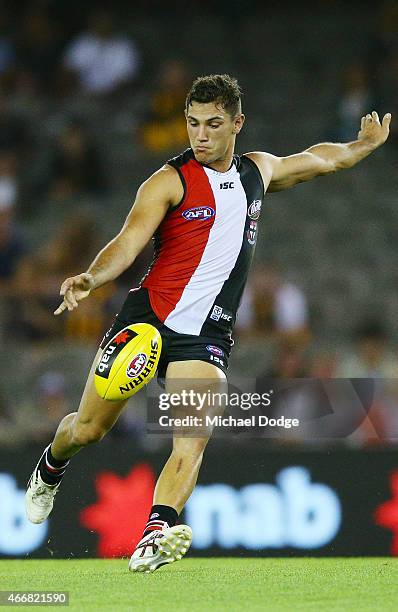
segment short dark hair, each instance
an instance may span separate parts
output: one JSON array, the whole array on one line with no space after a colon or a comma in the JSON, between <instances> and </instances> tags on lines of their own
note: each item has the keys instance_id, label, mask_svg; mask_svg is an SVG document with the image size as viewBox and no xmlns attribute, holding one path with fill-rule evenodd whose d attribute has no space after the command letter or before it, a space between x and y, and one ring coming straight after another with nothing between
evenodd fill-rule
<instances>
[{"instance_id":1,"label":"short dark hair","mask_svg":"<svg viewBox=\"0 0 398 612\"><path fill-rule=\"evenodd\" d=\"M236 79L227 74L217 75L202 76L195 79L190 90L187 95L186 102L186 111L192 102L205 103L214 102L224 108L230 115L233 118L240 112L241 108L240 104L241 102L242 91Z\"/></svg>"}]
</instances>

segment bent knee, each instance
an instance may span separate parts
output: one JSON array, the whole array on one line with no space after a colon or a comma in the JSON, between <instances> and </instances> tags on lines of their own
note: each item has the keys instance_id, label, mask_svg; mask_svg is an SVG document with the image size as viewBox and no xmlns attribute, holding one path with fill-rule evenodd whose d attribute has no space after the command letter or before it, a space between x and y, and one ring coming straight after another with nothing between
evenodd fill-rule
<instances>
[{"instance_id":1,"label":"bent knee","mask_svg":"<svg viewBox=\"0 0 398 612\"><path fill-rule=\"evenodd\" d=\"M72 441L73 445L80 446L84 446L98 442L106 435L107 431L103 428L97 425L90 423L85 424L81 423L75 423L72 428Z\"/></svg>"}]
</instances>

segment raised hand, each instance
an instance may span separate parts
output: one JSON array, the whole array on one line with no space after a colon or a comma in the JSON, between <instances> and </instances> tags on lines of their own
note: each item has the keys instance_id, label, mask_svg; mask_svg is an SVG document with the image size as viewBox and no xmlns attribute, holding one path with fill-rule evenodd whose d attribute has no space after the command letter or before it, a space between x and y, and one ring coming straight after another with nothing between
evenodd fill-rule
<instances>
[{"instance_id":1,"label":"raised hand","mask_svg":"<svg viewBox=\"0 0 398 612\"><path fill-rule=\"evenodd\" d=\"M389 133L389 128L392 114L388 113L383 117L382 123L381 124L377 112L373 111L372 113L362 117L360 130L358 134L358 140L367 141L376 148L382 144L387 140Z\"/></svg>"},{"instance_id":2,"label":"raised hand","mask_svg":"<svg viewBox=\"0 0 398 612\"><path fill-rule=\"evenodd\" d=\"M67 309L71 311L78 307L78 302L87 297L94 287L94 280L92 275L88 273L82 273L82 274L69 278L68 278L61 284L60 295L63 296L63 300L59 307L54 311L54 315L58 315Z\"/></svg>"}]
</instances>

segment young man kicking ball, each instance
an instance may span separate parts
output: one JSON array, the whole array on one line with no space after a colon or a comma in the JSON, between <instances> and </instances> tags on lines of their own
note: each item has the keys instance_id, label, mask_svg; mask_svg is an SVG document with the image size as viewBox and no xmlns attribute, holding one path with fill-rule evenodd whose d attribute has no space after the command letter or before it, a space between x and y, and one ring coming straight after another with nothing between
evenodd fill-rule
<instances>
[{"instance_id":1,"label":"young man kicking ball","mask_svg":"<svg viewBox=\"0 0 398 612\"><path fill-rule=\"evenodd\" d=\"M221 384L225 379L232 343L231 336L239 303L247 277L257 237L257 227L265 192L287 189L300 182L353 166L386 141L391 117L388 113L381 123L376 112L363 116L357 140L346 144L323 143L291 156L279 157L263 152L253 152L239 156L234 153L236 137L242 129L245 120L241 106L241 92L236 80L227 75L211 75L196 79L187 95L185 112L191 148L168 162L145 181L139 189L133 206L119 234L102 249L86 272L65 280L61 288L62 302L55 314L73 310L95 289L117 277L130 266L153 235L155 239L155 258L139 288L130 292L113 326L106 335L101 346L128 324L142 322L153 324L162 336L163 347L159 371L169 385L181 379L193 381L203 379ZM174 436L172 452L157 481L151 512L141 540L130 559L130 571L152 571L164 564L180 559L188 549L192 536L190 527L175 524L195 485L209 435L193 437ZM32 522L39 523L45 520L52 510L54 499L71 457L88 444L100 441L116 422L125 405L125 401L110 402L99 398L94 385L94 372L100 353L100 348L90 372L78 410L62 418L52 442L45 450L29 481L26 497L27 515Z\"/></svg>"}]
</instances>

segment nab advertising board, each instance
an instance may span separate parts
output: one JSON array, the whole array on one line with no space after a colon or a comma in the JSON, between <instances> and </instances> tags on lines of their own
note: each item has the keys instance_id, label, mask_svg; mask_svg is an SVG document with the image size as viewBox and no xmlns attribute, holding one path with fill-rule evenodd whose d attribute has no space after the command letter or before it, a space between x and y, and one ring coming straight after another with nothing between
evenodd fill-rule
<instances>
[{"instance_id":1,"label":"nab advertising board","mask_svg":"<svg viewBox=\"0 0 398 612\"><path fill-rule=\"evenodd\" d=\"M218 441L208 449L197 486L180 519L192 526L194 537L190 555L309 556L398 555L398 458L393 451L363 451L333 450L326 452L271 451L259 446L248 449L238 445L234 448ZM125 444L109 440L105 443L88 448L73 458L56 499L54 510L47 521L40 525L33 525L25 518L24 501L25 484L41 451L39 447L30 447L14 452L0 450L0 557L64 558L73 557L129 557L140 537L150 509L156 478L168 454L139 455Z\"/></svg>"}]
</instances>

